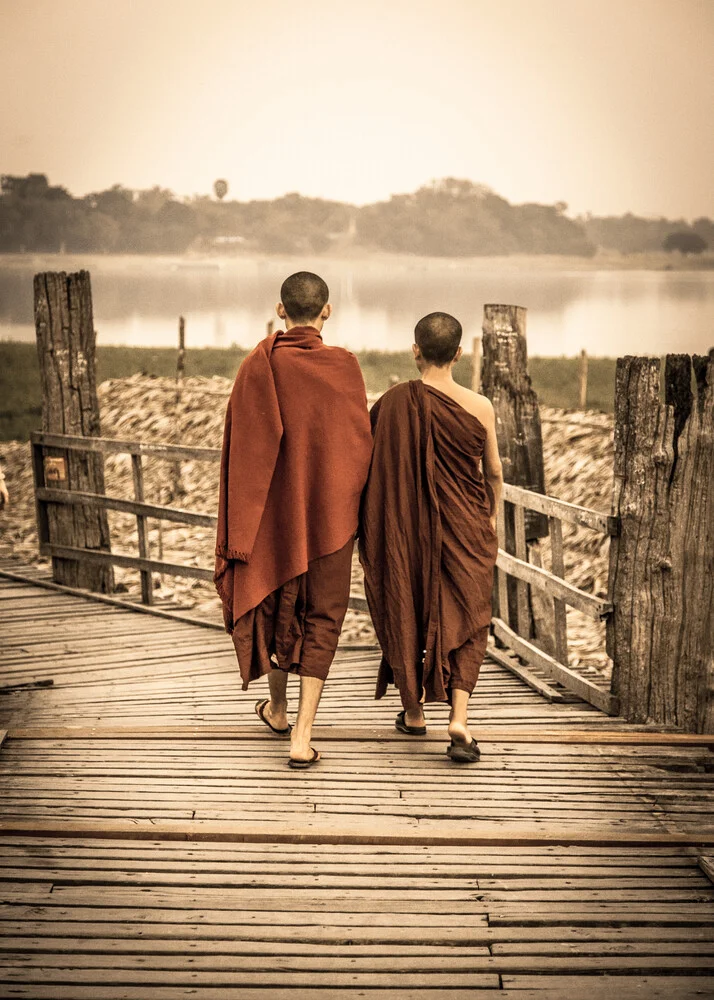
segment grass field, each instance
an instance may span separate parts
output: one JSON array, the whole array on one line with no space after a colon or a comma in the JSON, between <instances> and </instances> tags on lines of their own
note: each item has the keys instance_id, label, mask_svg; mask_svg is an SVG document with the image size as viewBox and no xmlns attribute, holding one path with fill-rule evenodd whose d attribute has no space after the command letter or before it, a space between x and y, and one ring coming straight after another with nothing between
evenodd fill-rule
<instances>
[{"instance_id":1,"label":"grass field","mask_svg":"<svg viewBox=\"0 0 714 1000\"><path fill-rule=\"evenodd\" d=\"M31 430L39 428L41 417L41 398L37 355L34 343L0 342L0 441L27 439ZM97 380L126 377L139 372L149 375L168 376L175 374L177 352L172 348L146 348L108 346L97 349ZM570 409L577 405L577 358L542 358L534 357L528 361L533 384L541 403ZM368 391L377 392L386 388L393 374L404 380L415 377L416 373L411 352L357 351ZM247 350L239 348L200 348L186 353L186 376L222 376L232 379ZM613 412L615 359L589 359L588 408ZM455 378L468 386L471 379L471 358L467 354L456 367Z\"/></svg>"}]
</instances>

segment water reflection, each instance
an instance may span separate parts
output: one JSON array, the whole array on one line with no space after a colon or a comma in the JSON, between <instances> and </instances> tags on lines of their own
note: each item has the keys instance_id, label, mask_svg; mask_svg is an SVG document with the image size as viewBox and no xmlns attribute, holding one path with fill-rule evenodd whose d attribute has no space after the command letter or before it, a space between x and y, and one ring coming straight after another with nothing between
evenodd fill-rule
<instances>
[{"instance_id":1,"label":"water reflection","mask_svg":"<svg viewBox=\"0 0 714 1000\"><path fill-rule=\"evenodd\" d=\"M460 261L354 261L251 259L222 262L198 262L127 258L100 258L71 263L27 258L0 265L0 338L34 340L32 320L32 274L40 268L88 267L92 273L96 322L101 342L154 346L174 346L179 313L186 317L188 346L252 345L260 338L271 315L283 277L300 266L319 270L331 286L334 315L325 333L329 341L354 348L407 349L414 323L422 314L440 308L461 318L468 338L479 332L484 302L500 301L528 306L529 351L541 355L576 354L583 346L591 355L616 355L626 353L707 352L714 335L714 272L612 271L557 271L534 268L515 269L506 261L501 269Z\"/></svg>"}]
</instances>

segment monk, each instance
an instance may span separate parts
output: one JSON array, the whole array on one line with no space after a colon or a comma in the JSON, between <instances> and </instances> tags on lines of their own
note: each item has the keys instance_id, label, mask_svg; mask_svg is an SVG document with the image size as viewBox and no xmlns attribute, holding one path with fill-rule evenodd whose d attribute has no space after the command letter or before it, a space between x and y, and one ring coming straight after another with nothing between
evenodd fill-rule
<instances>
[{"instance_id":1,"label":"monk","mask_svg":"<svg viewBox=\"0 0 714 1000\"><path fill-rule=\"evenodd\" d=\"M390 682L398 686L404 710L397 716L396 729L416 737L426 734L423 704L437 701L451 704L448 756L456 763L477 762L481 753L468 727L468 706L486 649L490 621L493 571L497 553L496 514L503 479L496 438L494 410L489 400L455 383L452 370L461 355L462 326L453 316L435 311L416 324L413 351L422 378L393 386L370 410L375 450L361 508L360 556L365 576L366 597L383 654L375 697L382 698Z\"/></svg>"},{"instance_id":2,"label":"monk","mask_svg":"<svg viewBox=\"0 0 714 1000\"><path fill-rule=\"evenodd\" d=\"M286 328L263 339L240 366L226 413L221 468L214 584L222 600L225 625L233 640L245 691L251 679L268 676L269 698L256 703L256 714L276 735L291 736L289 766L306 769L321 757L309 742L319 701L336 649L349 599L353 545L358 523L360 497L368 471L372 443L364 382L357 359L345 349L325 345L320 332L331 314L327 284L316 274L300 271L284 280L276 310ZM287 680L290 672L300 675L300 700L295 728L288 723Z\"/></svg>"}]
</instances>

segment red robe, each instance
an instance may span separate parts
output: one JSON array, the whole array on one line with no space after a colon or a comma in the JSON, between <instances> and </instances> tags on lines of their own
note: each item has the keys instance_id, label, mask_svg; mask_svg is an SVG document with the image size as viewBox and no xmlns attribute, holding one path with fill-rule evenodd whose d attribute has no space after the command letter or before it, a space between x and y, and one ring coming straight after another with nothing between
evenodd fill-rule
<instances>
[{"instance_id":1,"label":"red robe","mask_svg":"<svg viewBox=\"0 0 714 1000\"><path fill-rule=\"evenodd\" d=\"M366 597L383 654L375 696L382 697L390 681L398 685L405 704L418 705L423 687L426 701L449 701L453 658L463 662L462 674L471 672L471 688L476 680L483 651L484 628L490 623L493 572L498 545L490 522L494 496L480 469L487 433L480 421L447 395L417 380L395 386L382 396L371 410L375 450L363 499L360 529L360 556L365 574Z\"/></svg>"},{"instance_id":2,"label":"red robe","mask_svg":"<svg viewBox=\"0 0 714 1000\"><path fill-rule=\"evenodd\" d=\"M235 622L282 585L306 572L309 562L340 550L356 534L360 497L369 466L372 444L364 383L357 359L343 348L327 346L313 327L295 327L265 337L241 364L226 412L221 468L214 582L222 601L226 629L232 633Z\"/></svg>"}]
</instances>

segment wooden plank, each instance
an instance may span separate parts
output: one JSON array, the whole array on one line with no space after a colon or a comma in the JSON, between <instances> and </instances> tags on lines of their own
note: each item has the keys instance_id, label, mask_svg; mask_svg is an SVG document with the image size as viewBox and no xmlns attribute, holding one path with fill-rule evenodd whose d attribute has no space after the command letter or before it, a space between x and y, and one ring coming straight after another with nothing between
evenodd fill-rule
<instances>
[{"instance_id":1,"label":"wooden plank","mask_svg":"<svg viewBox=\"0 0 714 1000\"><path fill-rule=\"evenodd\" d=\"M144 497L144 483L142 459L142 455L131 455L133 484L135 500L139 503L143 503ZM150 558L150 552L146 516L138 512L136 514L138 545L140 558L146 560ZM151 571L142 570L140 574L141 580L142 603L148 605L153 604L153 583Z\"/></svg>"},{"instance_id":2,"label":"wooden plank","mask_svg":"<svg viewBox=\"0 0 714 1000\"><path fill-rule=\"evenodd\" d=\"M47 551L54 557L92 562L109 563L126 568L158 572L163 574L204 580L213 582L214 570L187 565L170 563L152 559L133 557L89 549L50 544Z\"/></svg>"},{"instance_id":3,"label":"wooden plank","mask_svg":"<svg viewBox=\"0 0 714 1000\"><path fill-rule=\"evenodd\" d=\"M480 824L477 832L466 831L458 821L432 823L420 829L391 817L381 828L373 815L358 817L364 822L357 824L353 816L351 826L340 828L332 815L325 814L299 825L293 821L283 825L277 819L262 827L245 821L197 820L193 821L128 819L95 820L45 819L14 820L0 819L0 836L48 837L52 836L111 839L220 841L234 843L342 844L392 844L430 847L447 845L464 847L557 845L564 846L705 846L714 844L714 827L692 834L648 832L633 832L623 827L578 829L567 829L561 824L553 828L512 824L489 828L486 823Z\"/></svg>"},{"instance_id":4,"label":"wooden plank","mask_svg":"<svg viewBox=\"0 0 714 1000\"><path fill-rule=\"evenodd\" d=\"M253 723L246 725L201 723L185 725L112 725L30 726L10 727L7 731L8 740L126 740L134 742L141 740L203 740L258 741L276 744L276 739L267 729ZM506 726L478 727L479 743L518 744L589 745L593 746L610 745L629 747L714 748L714 734L696 734L658 731L653 729L632 730L624 727L616 730L563 728L544 728L541 724L537 729ZM423 742L444 742L444 732L435 732L419 738L406 738L391 726L351 727L317 725L313 729L314 738L325 741L394 742L411 749Z\"/></svg>"},{"instance_id":5,"label":"wooden plank","mask_svg":"<svg viewBox=\"0 0 714 1000\"><path fill-rule=\"evenodd\" d=\"M597 621L607 616L612 610L611 603L581 590L543 569L511 555L499 548L497 565L510 575L540 589L561 600Z\"/></svg>"},{"instance_id":6,"label":"wooden plank","mask_svg":"<svg viewBox=\"0 0 714 1000\"><path fill-rule=\"evenodd\" d=\"M7 732L8 740L126 740L134 742L141 740L199 740L262 741L276 745L276 739L267 729L255 724L244 725L199 723L191 725L164 725L32 726L10 727ZM536 729L505 726L478 727L479 743L577 745L635 747L714 748L714 734L696 734L658 731L653 729L633 730L626 728L611 730L540 727ZM325 741L372 741L401 743L407 749L429 741L444 742L444 732L427 733L424 737L407 739L390 726L358 727L326 726L317 725L313 729L314 738Z\"/></svg>"},{"instance_id":7,"label":"wooden plank","mask_svg":"<svg viewBox=\"0 0 714 1000\"><path fill-rule=\"evenodd\" d=\"M714 857L706 855L700 855L698 859L698 863L701 870L712 883L714 883Z\"/></svg>"},{"instance_id":8,"label":"wooden plank","mask_svg":"<svg viewBox=\"0 0 714 1000\"><path fill-rule=\"evenodd\" d=\"M67 504L87 504L127 513L135 514L167 521L214 528L218 520L215 515L196 513L184 509L123 499L106 495L74 491L64 491L46 488L41 488L36 492L40 501ZM132 460L141 460L141 455L132 455Z\"/></svg>"},{"instance_id":9,"label":"wooden plank","mask_svg":"<svg viewBox=\"0 0 714 1000\"><path fill-rule=\"evenodd\" d=\"M528 595L528 585L520 578L516 577L517 632L526 639L530 636L530 613ZM525 512L524 508L520 506L514 506L514 521L515 557L522 562L527 563Z\"/></svg>"},{"instance_id":10,"label":"wooden plank","mask_svg":"<svg viewBox=\"0 0 714 1000\"><path fill-rule=\"evenodd\" d=\"M489 643L488 654L490 658L508 670L525 683L530 688L550 702L564 702L563 694L532 673L527 667L520 664L515 657Z\"/></svg>"},{"instance_id":11,"label":"wooden plank","mask_svg":"<svg viewBox=\"0 0 714 1000\"><path fill-rule=\"evenodd\" d=\"M618 518L604 515L590 509L519 487L505 482L503 488L503 497L511 503L539 512L566 522L587 527L607 535L616 535L618 530Z\"/></svg>"},{"instance_id":12,"label":"wooden plank","mask_svg":"<svg viewBox=\"0 0 714 1000\"><path fill-rule=\"evenodd\" d=\"M190 625L211 629L224 633L226 628L221 624L161 608L145 606L111 596L88 591L55 583L49 579L31 578L0 567L0 577L23 583L27 583L39 588L81 598L88 602L92 602L143 614L149 614L157 617Z\"/></svg>"},{"instance_id":13,"label":"wooden plank","mask_svg":"<svg viewBox=\"0 0 714 1000\"><path fill-rule=\"evenodd\" d=\"M555 659L567 667L569 663L568 654L567 623L566 606L564 601L553 597ZM550 516L549 521L549 529L551 546L552 572L559 578L565 579L565 569L562 530L562 523L558 518Z\"/></svg>"},{"instance_id":14,"label":"wooden plank","mask_svg":"<svg viewBox=\"0 0 714 1000\"><path fill-rule=\"evenodd\" d=\"M498 613L501 618L508 623L510 622L510 613L508 597L508 589L507 576L505 571L497 566L495 570L496 576L498 603ZM505 504L502 496L499 502L499 508L497 520L497 530L499 551L506 549Z\"/></svg>"},{"instance_id":15,"label":"wooden plank","mask_svg":"<svg viewBox=\"0 0 714 1000\"><path fill-rule=\"evenodd\" d=\"M571 669L560 663L514 632L506 623L499 619L494 619L492 625L494 634L510 647L520 656L542 669L555 680L587 702L609 715L617 715L617 699L610 693L598 687Z\"/></svg>"},{"instance_id":16,"label":"wooden plank","mask_svg":"<svg viewBox=\"0 0 714 1000\"><path fill-rule=\"evenodd\" d=\"M139 455L164 459L168 461L184 460L219 461L221 456L221 450L217 449L121 440L98 437L89 438L80 436L52 434L36 431L31 433L31 441L39 444L84 452L124 454Z\"/></svg>"}]
</instances>

